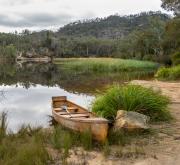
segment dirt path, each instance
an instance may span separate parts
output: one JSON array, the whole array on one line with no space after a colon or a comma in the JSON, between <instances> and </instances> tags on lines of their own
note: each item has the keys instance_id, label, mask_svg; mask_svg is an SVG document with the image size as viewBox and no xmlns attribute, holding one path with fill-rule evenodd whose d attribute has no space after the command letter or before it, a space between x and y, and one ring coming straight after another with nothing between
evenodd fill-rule
<instances>
[{"instance_id":1,"label":"dirt path","mask_svg":"<svg viewBox=\"0 0 180 165\"><path fill-rule=\"evenodd\" d=\"M157 125L158 128L159 126L159 130L157 142L157 145L147 146L147 151L145 152L154 153L155 157L148 156L146 159L142 160L135 161L134 165L180 165L180 104L176 104L174 103L169 106L171 113L175 119L176 120L169 124Z\"/></svg>"},{"instance_id":2,"label":"dirt path","mask_svg":"<svg viewBox=\"0 0 180 165\"><path fill-rule=\"evenodd\" d=\"M155 80L153 81L136 80L135 80L130 83L135 84L141 85L147 87L152 87L154 90L162 92L162 94L167 96L171 99L172 103L179 103L180 105L180 82L164 82Z\"/></svg>"},{"instance_id":3,"label":"dirt path","mask_svg":"<svg viewBox=\"0 0 180 165\"><path fill-rule=\"evenodd\" d=\"M144 160L138 161L133 164L138 165L180 165L180 82L175 83L171 83L156 81L139 81L137 80L132 82L133 83L148 87L152 87L156 90L158 90L162 92L162 93L170 98L172 102L169 106L169 109L171 113L175 120L172 123L168 124L159 125L159 129L160 131L158 135L159 139L158 140L159 144L154 146L152 146L152 151L156 154L156 158L148 158Z\"/></svg>"}]
</instances>

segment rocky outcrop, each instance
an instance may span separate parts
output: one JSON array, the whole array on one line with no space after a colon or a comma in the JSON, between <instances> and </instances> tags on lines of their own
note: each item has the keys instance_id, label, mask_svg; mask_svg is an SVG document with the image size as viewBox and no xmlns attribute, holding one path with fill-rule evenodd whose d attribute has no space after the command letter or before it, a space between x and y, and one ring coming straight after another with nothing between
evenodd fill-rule
<instances>
[{"instance_id":1,"label":"rocky outcrop","mask_svg":"<svg viewBox=\"0 0 180 165\"><path fill-rule=\"evenodd\" d=\"M114 125L114 130L118 130L124 128L129 130L140 129L147 129L149 128L148 123L150 119L149 117L139 113L130 111L119 110L117 113L116 119Z\"/></svg>"}]
</instances>

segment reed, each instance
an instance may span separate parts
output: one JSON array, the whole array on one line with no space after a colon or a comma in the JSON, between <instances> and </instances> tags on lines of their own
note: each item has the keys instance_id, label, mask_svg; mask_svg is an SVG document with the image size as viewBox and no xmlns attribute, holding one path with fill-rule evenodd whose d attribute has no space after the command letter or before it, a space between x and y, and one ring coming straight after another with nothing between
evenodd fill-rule
<instances>
[{"instance_id":1,"label":"reed","mask_svg":"<svg viewBox=\"0 0 180 165\"><path fill-rule=\"evenodd\" d=\"M169 102L169 100L167 97L163 96L159 93L154 91L151 89L136 85L132 85L128 84L130 85L120 86L116 85L108 89L104 94L97 97L94 102L92 108L93 112L97 113L100 116L102 116L113 121L116 116L117 111L120 110L135 111L141 113L150 117L152 122L153 121L166 121L171 119L171 117L169 111L167 110L167 106Z\"/></svg>"},{"instance_id":2,"label":"reed","mask_svg":"<svg viewBox=\"0 0 180 165\"><path fill-rule=\"evenodd\" d=\"M156 70L158 66L156 63L146 61L130 60L119 59L111 58L80 58L76 59L70 58L72 59L66 59L56 60L55 63L63 66L71 70L78 71L82 71L87 72L91 71L96 72L112 72L129 71Z\"/></svg>"}]
</instances>

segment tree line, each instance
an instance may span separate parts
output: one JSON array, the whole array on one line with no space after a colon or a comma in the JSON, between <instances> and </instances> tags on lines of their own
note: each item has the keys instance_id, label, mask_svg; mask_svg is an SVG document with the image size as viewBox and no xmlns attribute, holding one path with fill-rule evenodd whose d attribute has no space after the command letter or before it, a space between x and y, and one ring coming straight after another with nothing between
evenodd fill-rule
<instances>
[{"instance_id":1,"label":"tree line","mask_svg":"<svg viewBox=\"0 0 180 165\"><path fill-rule=\"evenodd\" d=\"M170 63L171 55L180 51L180 19L176 5L169 6L169 1L164 0L162 6L169 10L173 10L175 14L174 17L158 12L153 12L141 13L137 15L124 16L114 15L101 19L100 18L89 20L79 21L66 25L55 32L50 31L30 32L29 30L25 30L20 33L0 33L0 56L12 58L17 56L20 51L26 56L26 52L35 52L35 54L39 56L68 57L109 57L128 58L144 60L151 60L166 63Z\"/></svg>"}]
</instances>

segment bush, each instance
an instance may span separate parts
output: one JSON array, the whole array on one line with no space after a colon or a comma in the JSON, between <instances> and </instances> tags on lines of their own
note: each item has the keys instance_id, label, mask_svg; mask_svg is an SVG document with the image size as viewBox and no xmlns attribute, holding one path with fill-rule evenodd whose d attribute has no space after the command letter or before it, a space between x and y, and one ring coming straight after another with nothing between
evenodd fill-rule
<instances>
[{"instance_id":1,"label":"bush","mask_svg":"<svg viewBox=\"0 0 180 165\"><path fill-rule=\"evenodd\" d=\"M177 52L172 55L172 59L173 65L179 65L180 63L180 52Z\"/></svg>"},{"instance_id":2,"label":"bush","mask_svg":"<svg viewBox=\"0 0 180 165\"><path fill-rule=\"evenodd\" d=\"M151 120L154 121L166 121L170 119L170 114L167 110L167 106L169 102L168 98L156 92L151 89L142 87L143 86L134 85L118 86L116 85L107 90L105 94L96 98L95 102L94 102L92 107L92 111L96 113L100 116L104 117L113 121L116 116L117 111L120 110L134 111L150 116Z\"/></svg>"},{"instance_id":3,"label":"bush","mask_svg":"<svg viewBox=\"0 0 180 165\"><path fill-rule=\"evenodd\" d=\"M180 65L177 65L177 66L169 68L167 68L163 67L158 70L155 76L157 78L163 80L179 80L180 78Z\"/></svg>"}]
</instances>

